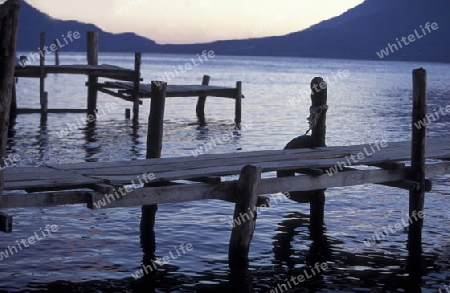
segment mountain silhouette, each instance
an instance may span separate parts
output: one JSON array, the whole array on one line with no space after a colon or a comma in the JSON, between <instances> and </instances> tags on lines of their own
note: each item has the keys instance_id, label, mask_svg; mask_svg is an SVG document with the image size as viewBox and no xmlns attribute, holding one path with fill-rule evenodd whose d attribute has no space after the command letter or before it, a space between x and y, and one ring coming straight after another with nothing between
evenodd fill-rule
<instances>
[{"instance_id":1,"label":"mountain silhouette","mask_svg":"<svg viewBox=\"0 0 450 293\"><path fill-rule=\"evenodd\" d=\"M69 31L79 31L83 37L64 49L72 51L85 51L85 32L89 30L99 31L99 48L101 52L141 52L195 54L207 50L214 50L217 55L268 56L283 56L383 60L408 60L442 62L450 62L450 41L448 37L450 26L450 0L367 0L339 16L323 21L304 30L283 36L238 40L227 40L201 44L179 45L158 45L153 41L132 33L112 34L103 31L94 25L71 21L63 21L54 19L23 2L20 17L18 49L23 50L36 50L39 44L39 34L42 30L47 33L47 42L62 36ZM410 35L414 36L414 41L407 41ZM431 29L429 24L437 23L432 27L438 29ZM260 29L265 29L262 23Z\"/></svg>"},{"instance_id":2,"label":"mountain silhouette","mask_svg":"<svg viewBox=\"0 0 450 293\"><path fill-rule=\"evenodd\" d=\"M93 24L87 24L75 21L64 21L53 18L31 6L27 2L22 1L20 10L17 49L20 51L26 51L37 52L40 41L40 32L46 32L46 45L49 46L54 40L58 39L66 47L61 47L61 51L86 51L86 31L98 31L99 37L99 52L150 52L155 50L158 45L153 41L135 34L131 33L114 34L105 32ZM66 40L71 45L66 45L63 36L66 36L69 31L73 32L78 31L81 36L79 39L71 41L67 37Z\"/></svg>"}]
</instances>

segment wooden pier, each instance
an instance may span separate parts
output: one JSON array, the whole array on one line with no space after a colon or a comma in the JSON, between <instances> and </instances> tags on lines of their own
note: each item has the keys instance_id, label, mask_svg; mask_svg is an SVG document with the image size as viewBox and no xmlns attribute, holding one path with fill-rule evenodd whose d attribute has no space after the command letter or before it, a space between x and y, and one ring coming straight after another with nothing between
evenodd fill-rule
<instances>
[{"instance_id":1,"label":"wooden pier","mask_svg":"<svg viewBox=\"0 0 450 293\"><path fill-rule=\"evenodd\" d=\"M244 166L249 165L261 168L261 172L270 172L279 170L318 169L328 169L337 166L339 162L346 162L349 156L356 155L365 149L370 150L370 145L359 145L310 149L242 152L230 154L206 154L199 157L182 157L110 162L91 162L62 165L51 165L39 167L11 167L5 169L5 193L0 203L0 208L7 208L62 205L83 203L92 209L97 201L122 186L138 183L143 174L154 174L155 178L151 182L175 182L179 180L192 180L192 184L186 183L169 186L138 188L102 207L108 208L171 203L210 199L217 199L235 202L237 181L225 181L210 183L193 183L200 181L206 181L208 177L218 177L232 175L239 175ZM306 175L291 177L261 179L258 195L295 191L305 191L317 189L358 185L371 183L402 186L413 191L418 186L412 181L408 181L411 167L405 165L403 161L410 161L411 142L389 142L386 147L352 166L374 166L371 170L354 170L350 167L331 176L325 172L321 175ZM450 173L450 138L428 138L426 158L440 160L426 165L426 176L431 177ZM23 190L25 194L7 194L13 190ZM385 164L385 168L376 167Z\"/></svg>"},{"instance_id":2,"label":"wooden pier","mask_svg":"<svg viewBox=\"0 0 450 293\"><path fill-rule=\"evenodd\" d=\"M153 230L157 205L211 199L235 202L234 217L247 212L248 221L233 227L229 249L229 264L231 268L246 268L248 264L248 253L256 222L256 213L248 213L258 206L267 203L266 195L282 192L314 191L328 188L369 184L380 184L409 191L410 216L423 212L425 191L431 191L431 177L450 173L450 137L426 138L426 127L417 128L414 124L420 121L426 121L426 73L424 69L413 70L413 84L412 141L376 143L361 145L325 147L325 143L326 86L322 87L322 78L314 78L311 84L312 102L310 117L311 139L303 135L301 139L310 144L308 148L264 151L243 152L230 154L208 154L198 157L160 158L162 145L164 109L166 97L185 94L198 95L200 109L207 95L230 96L236 100L236 125L240 120L240 103L242 94L239 81L235 89L228 89L208 86L209 78L205 77L200 87L168 86L164 81L153 81L150 86L141 85L135 69L133 83L119 82L109 82L99 85L95 79L101 73L93 55L90 65L76 69L91 76L88 86L96 92L100 89L117 90L116 94L130 97L136 106L137 96L151 97L146 160L111 162L91 162L63 165L54 164L40 167L10 167L1 169L0 187L3 191L0 197L0 209L12 208L83 204L92 209L138 206L143 206L141 230L146 230L148 241L154 241ZM15 47L11 45L7 48L0 48L0 53L11 58L3 59L1 69L4 73L0 85L1 99L8 106L3 109L2 138L1 153L5 151L7 116L14 68L12 58ZM408 247L412 261L416 265L420 263L422 218L410 224L408 232L410 243ZM6 24L2 21L11 14L17 18L19 0L8 0L7 15L0 9L0 30ZM0 212L0 229L6 232L12 232L12 217ZM324 200L311 205L311 217L323 217ZM262 177L261 173L291 171L291 175L285 177L267 176ZM12 36L1 36L9 41L4 44L14 44L14 32ZM41 65L39 72L41 80L45 73ZM154 242L146 252L154 253ZM317 138L318 145L312 145L313 137ZM230 175L236 175L236 180L226 179ZM315 223L322 223L321 219L315 219ZM319 81L321 90L317 92Z\"/></svg>"},{"instance_id":3,"label":"wooden pier","mask_svg":"<svg viewBox=\"0 0 450 293\"><path fill-rule=\"evenodd\" d=\"M139 105L142 105L142 98L151 98L150 84L142 84L141 70L141 53L135 53L134 69L129 69L107 64L98 65L98 33L90 31L87 35L87 65L60 65L59 57L55 59L55 65L45 65L45 54L33 53L39 56L39 65L28 65L24 58L15 66L15 78L40 78L40 109L26 109L20 108L16 109L17 114L40 113L44 116L50 113L85 113L95 116L97 107L97 93L101 92L133 103L133 120L138 122L139 112ZM48 94L45 90L45 79L48 74L63 74L84 75L88 76L87 87L87 104L86 109L56 109L48 107ZM167 97L198 97L196 112L200 127L206 126L204 110L205 101L208 96L230 98L235 100L235 123L238 127L241 122L242 83L238 80L235 87L209 86L210 76L204 75L202 85L168 85ZM40 52L44 52L45 40L45 33L40 33ZM112 79L113 81L98 82L98 78Z\"/></svg>"},{"instance_id":4,"label":"wooden pier","mask_svg":"<svg viewBox=\"0 0 450 293\"><path fill-rule=\"evenodd\" d=\"M425 130L413 127L413 141L373 143L362 145L245 152L230 154L208 154L198 157L159 158L162 144L162 131L167 84L163 82L153 82L150 89L151 103L146 160L111 162L91 162L63 165L54 164L40 167L26 167L6 168L5 175L4 194L1 198L0 208L8 208L84 204L89 208L107 208L144 206L212 199L236 202L235 216L266 202L268 198L259 196L283 192L307 191L372 183L409 190L411 213L423 210L423 192L431 190L431 182L424 178L450 173L450 137L428 138L425 151ZM246 259L255 219L233 229L232 238L230 242L230 266L234 265L233 256L239 255L238 260ZM426 95L425 70L415 70L414 99L414 122L425 118L426 108ZM293 176L261 179L261 173L293 170ZM420 225L411 230L420 241L421 223L414 223L410 226ZM238 180L223 180L223 176L238 175ZM417 76L422 76L423 80L416 81ZM424 163L416 165L417 160Z\"/></svg>"}]
</instances>

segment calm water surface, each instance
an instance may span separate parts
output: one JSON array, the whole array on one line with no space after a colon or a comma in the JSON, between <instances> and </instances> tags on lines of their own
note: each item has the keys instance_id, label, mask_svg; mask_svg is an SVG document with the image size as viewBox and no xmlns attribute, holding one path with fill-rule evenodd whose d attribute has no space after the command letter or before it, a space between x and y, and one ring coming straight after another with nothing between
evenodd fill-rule
<instances>
[{"instance_id":1,"label":"calm water surface","mask_svg":"<svg viewBox=\"0 0 450 293\"><path fill-rule=\"evenodd\" d=\"M183 243L192 245L193 249L160 268L154 278L133 279L132 275L143 263L139 237L140 207L99 210L90 210L82 205L48 208L12 209L5 211L14 216L14 232L0 236L0 252L48 225L57 225L58 232L0 261L0 292L238 292L231 284L227 261L228 244L231 231L230 220L234 207L231 203L216 201L203 201L180 204L160 205L156 222L157 258L167 256ZM172 79L168 83L187 84L200 84L203 73L211 75L211 85L233 86L238 79L244 82L243 121L252 126L210 153L223 153L258 150L281 149L291 139L306 132L310 98L305 94L313 77L322 75L329 83L329 106L327 126L327 145L371 143L383 139L394 141L409 139L411 130L411 70L422 66L428 70L429 112L450 104L450 65L440 64L287 58L217 57ZM327 262L328 269L317 277L293 288L288 292L408 292L406 231L399 231L369 247L362 242L385 226L399 223L408 213L408 192L381 186L365 185L348 188L329 188L326 193L326 232L322 247L311 241L309 230L309 206L285 199L259 215L250 251L250 274L241 287L241 292L269 292L290 277L300 275L313 258ZM70 123L83 119L83 114L49 114L47 124L40 124L39 115L19 115L14 135L8 143L8 151L21 157L20 166L25 166L92 161L132 160L144 158L149 101L141 105L140 128L136 130L124 116L124 111L132 104L99 94L98 108L111 101L118 103L118 108L101 116L94 130L78 126L61 138L57 135ZM194 149L205 142L228 132L232 127L234 104L230 99L207 98L206 113L209 126L207 131L195 130L195 98L174 98L167 101L166 108L163 156L189 156ZM423 235L425 261L421 283L415 290L425 292L436 292L450 285L450 184L447 177L436 177L433 190L426 195L426 216ZM47 77L46 85L49 95L49 106L53 108L83 108L86 103L85 77L61 75ZM160 79L164 72L173 72L173 67L187 63L195 56L144 54L142 74L146 82ZM38 80L20 79L17 87L19 107L39 107ZM133 68L132 54L101 54L99 62ZM450 135L450 115L429 125L429 137ZM83 53L61 55L62 63L84 63ZM349 76L342 78L336 75L348 69ZM296 104L288 102L297 97Z\"/></svg>"}]
</instances>

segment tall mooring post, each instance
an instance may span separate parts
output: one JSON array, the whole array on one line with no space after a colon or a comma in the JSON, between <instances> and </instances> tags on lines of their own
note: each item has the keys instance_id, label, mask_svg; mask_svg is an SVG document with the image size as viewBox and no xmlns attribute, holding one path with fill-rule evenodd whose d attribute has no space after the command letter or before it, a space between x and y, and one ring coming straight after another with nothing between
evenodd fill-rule
<instances>
[{"instance_id":1,"label":"tall mooring post","mask_svg":"<svg viewBox=\"0 0 450 293\"><path fill-rule=\"evenodd\" d=\"M409 190L409 218L408 243L410 276L413 282L420 281L422 266L422 232L424 213L425 192L428 188L427 187L425 176L425 153L426 131L426 126L416 127L419 121L425 121L427 112L427 72L422 68L413 70L413 98L412 121L411 163L410 180L418 183L417 188Z\"/></svg>"},{"instance_id":2,"label":"tall mooring post","mask_svg":"<svg viewBox=\"0 0 450 293\"><path fill-rule=\"evenodd\" d=\"M163 137L163 124L165 105L166 91L167 83L162 81L151 81L151 101L150 112L148 121L147 150L146 157L147 159L160 158L161 156ZM158 209L157 205L142 205L142 211L140 227L141 231L141 242L144 254L144 264L150 263L154 256L155 250L155 234L154 229L156 214ZM146 184L146 186L156 186L153 184Z\"/></svg>"},{"instance_id":3,"label":"tall mooring post","mask_svg":"<svg viewBox=\"0 0 450 293\"><path fill-rule=\"evenodd\" d=\"M310 117L308 118L311 130L311 141L310 148L322 147L326 147L325 139L326 133L326 115L328 107L327 104L327 83L320 77L315 77L311 82L311 91L312 89L311 100L312 104L310 110ZM312 191L313 195L310 202L310 218L311 234L317 233L322 234L324 222L325 191L326 190L318 190L316 191Z\"/></svg>"}]
</instances>

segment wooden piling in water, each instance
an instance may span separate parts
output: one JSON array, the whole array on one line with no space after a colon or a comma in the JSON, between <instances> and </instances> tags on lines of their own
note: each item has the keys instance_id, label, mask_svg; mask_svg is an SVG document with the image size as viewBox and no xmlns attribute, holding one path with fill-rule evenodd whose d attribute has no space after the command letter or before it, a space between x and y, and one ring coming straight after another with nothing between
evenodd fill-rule
<instances>
[{"instance_id":1,"label":"wooden piling in water","mask_svg":"<svg viewBox=\"0 0 450 293\"><path fill-rule=\"evenodd\" d=\"M150 111L148 123L147 150L146 159L154 158L158 158L161 156L163 135L163 121L164 117L165 103L167 83L163 81L152 81L151 86L151 92L152 94Z\"/></svg>"},{"instance_id":2,"label":"wooden piling in water","mask_svg":"<svg viewBox=\"0 0 450 293\"><path fill-rule=\"evenodd\" d=\"M12 216L0 212L0 231L7 233L11 233L12 231L12 220L13 222Z\"/></svg>"},{"instance_id":3,"label":"wooden piling in water","mask_svg":"<svg viewBox=\"0 0 450 293\"><path fill-rule=\"evenodd\" d=\"M241 129L241 125L242 105L242 82L240 81L239 80L236 84L235 106L235 128L237 129Z\"/></svg>"},{"instance_id":4,"label":"wooden piling in water","mask_svg":"<svg viewBox=\"0 0 450 293\"><path fill-rule=\"evenodd\" d=\"M141 53L137 52L136 51L135 55L134 76L132 97L133 103L133 120L136 124L137 123L139 119L139 108L140 88L140 77L141 57Z\"/></svg>"},{"instance_id":5,"label":"wooden piling in water","mask_svg":"<svg viewBox=\"0 0 450 293\"><path fill-rule=\"evenodd\" d=\"M422 239L421 235L423 224L423 216L425 189L426 189L425 170L426 125L418 128L414 125L421 121L425 121L427 109L427 77L426 70L422 68L413 70L413 98L412 121L411 163L410 180L414 181L418 183L418 188L409 192L409 212L410 222L408 234L409 238L409 249L410 255L421 255Z\"/></svg>"},{"instance_id":6,"label":"wooden piling in water","mask_svg":"<svg viewBox=\"0 0 450 293\"><path fill-rule=\"evenodd\" d=\"M59 50L60 48L56 39L54 42L54 46L55 45L57 49L54 51L55 55L55 65L58 66L60 65L59 56Z\"/></svg>"},{"instance_id":7,"label":"wooden piling in water","mask_svg":"<svg viewBox=\"0 0 450 293\"><path fill-rule=\"evenodd\" d=\"M237 186L236 202L233 219L233 227L230 240L229 249L229 265L230 269L242 269L248 267L248 256L250 244L253 237L256 222L257 214L256 208L258 200L259 189L261 178L261 168L250 165L247 165L242 168Z\"/></svg>"},{"instance_id":8,"label":"wooden piling in water","mask_svg":"<svg viewBox=\"0 0 450 293\"><path fill-rule=\"evenodd\" d=\"M9 127L11 130L16 121L17 115L17 105L16 88L15 81L13 84L11 98L11 102L9 114Z\"/></svg>"},{"instance_id":9,"label":"wooden piling in water","mask_svg":"<svg viewBox=\"0 0 450 293\"><path fill-rule=\"evenodd\" d=\"M314 121L309 120L312 131L311 136L311 148L320 147L326 147L325 139L326 135L326 124L327 102L327 83L320 77L315 77L311 82L311 111L310 109L311 114L316 116L310 116ZM317 190L312 197L310 203L310 230L313 237L317 234L321 236L323 232L325 199L325 190Z\"/></svg>"},{"instance_id":10,"label":"wooden piling in water","mask_svg":"<svg viewBox=\"0 0 450 293\"><path fill-rule=\"evenodd\" d=\"M93 75L88 75L88 86L87 109L87 115L96 115L97 99L97 91L98 77ZM88 65L98 65L98 32L88 31L87 34L87 59Z\"/></svg>"},{"instance_id":11,"label":"wooden piling in water","mask_svg":"<svg viewBox=\"0 0 450 293\"><path fill-rule=\"evenodd\" d=\"M41 114L41 118L45 118L47 114L48 106L48 95L46 91L45 90L45 79L46 75L45 68L45 49L44 51L45 43L45 32L41 32L40 35L40 50L39 54L40 58L40 77L39 75L40 81L40 96Z\"/></svg>"},{"instance_id":12,"label":"wooden piling in water","mask_svg":"<svg viewBox=\"0 0 450 293\"><path fill-rule=\"evenodd\" d=\"M146 158L148 159L161 157L163 134L163 124L165 105L166 91L167 83L162 81L151 81L151 96L152 94L150 112L148 122L147 147ZM154 229L156 214L158 207L157 205L143 205L141 209L142 212L140 225L141 235L141 242L144 253L144 263L149 262L149 258L153 258L155 251L155 234ZM151 184L146 184L146 186L151 186Z\"/></svg>"},{"instance_id":13,"label":"wooden piling in water","mask_svg":"<svg viewBox=\"0 0 450 293\"><path fill-rule=\"evenodd\" d=\"M196 113L199 124L199 127L204 127L206 126L206 122L204 109L207 96L199 96L198 99L196 107ZM203 76L202 85L209 85L210 77L211 76L205 75Z\"/></svg>"},{"instance_id":14,"label":"wooden piling in water","mask_svg":"<svg viewBox=\"0 0 450 293\"><path fill-rule=\"evenodd\" d=\"M5 163L4 159L6 150L6 146L9 123L9 117L12 95L11 90L14 84L14 70L16 63L15 57L16 55L16 44L18 25L20 2L19 0L10 0L0 5L0 30L3 34L0 34L0 42L3 46L0 46L0 103L3 107L0 107L0 173L0 203L2 200L4 181L4 169Z\"/></svg>"}]
</instances>

